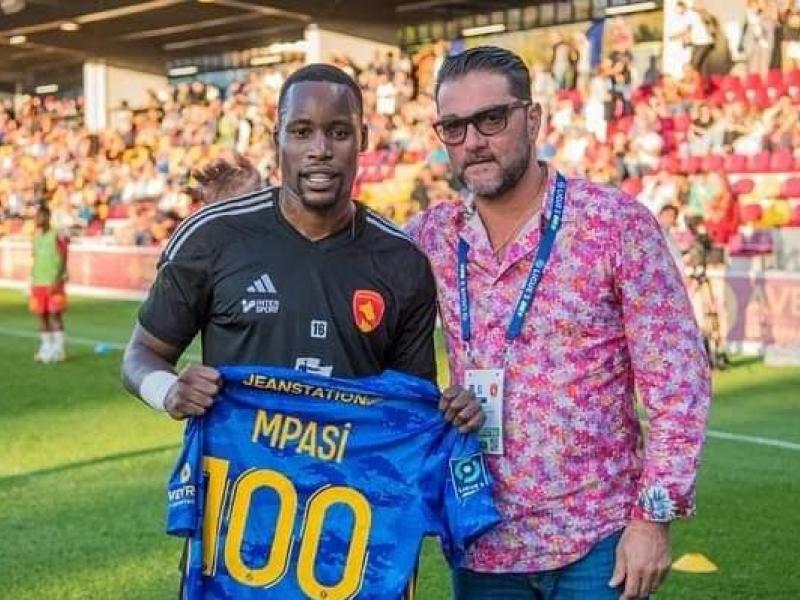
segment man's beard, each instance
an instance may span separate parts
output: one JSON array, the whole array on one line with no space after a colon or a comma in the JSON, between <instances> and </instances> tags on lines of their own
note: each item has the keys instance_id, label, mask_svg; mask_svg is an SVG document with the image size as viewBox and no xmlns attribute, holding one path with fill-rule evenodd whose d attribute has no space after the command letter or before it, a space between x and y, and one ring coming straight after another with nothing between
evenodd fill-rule
<instances>
[{"instance_id":1,"label":"man's beard","mask_svg":"<svg viewBox=\"0 0 800 600\"><path fill-rule=\"evenodd\" d=\"M471 184L468 179L464 174L464 169L455 176L460 184L472 194L485 198L495 198L501 196L515 187L523 177L528 167L530 161L531 149L530 144L525 144L519 159L515 161L506 167L504 167L498 162L502 169L500 178L492 182L487 182L476 185Z\"/></svg>"}]
</instances>

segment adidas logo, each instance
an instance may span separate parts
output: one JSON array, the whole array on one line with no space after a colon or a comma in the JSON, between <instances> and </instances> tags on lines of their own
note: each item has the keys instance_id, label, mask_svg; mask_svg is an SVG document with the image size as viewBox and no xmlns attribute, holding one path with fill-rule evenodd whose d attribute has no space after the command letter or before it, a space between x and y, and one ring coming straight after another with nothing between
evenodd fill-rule
<instances>
[{"instance_id":1,"label":"adidas logo","mask_svg":"<svg viewBox=\"0 0 800 600\"><path fill-rule=\"evenodd\" d=\"M277 294L277 290L274 285L270 277L267 273L264 273L251 284L246 290L249 293L273 294Z\"/></svg>"}]
</instances>

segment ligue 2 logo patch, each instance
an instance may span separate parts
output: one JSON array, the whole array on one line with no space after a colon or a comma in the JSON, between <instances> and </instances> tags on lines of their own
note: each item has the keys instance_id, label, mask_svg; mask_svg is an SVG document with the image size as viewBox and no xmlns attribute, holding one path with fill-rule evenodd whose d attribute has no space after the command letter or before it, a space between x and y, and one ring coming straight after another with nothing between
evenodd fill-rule
<instances>
[{"instance_id":1,"label":"ligue 2 logo patch","mask_svg":"<svg viewBox=\"0 0 800 600\"><path fill-rule=\"evenodd\" d=\"M459 500L463 500L469 496L490 485L490 480L484 457L480 452L469 456L450 460L450 469L452 481L456 495Z\"/></svg>"}]
</instances>

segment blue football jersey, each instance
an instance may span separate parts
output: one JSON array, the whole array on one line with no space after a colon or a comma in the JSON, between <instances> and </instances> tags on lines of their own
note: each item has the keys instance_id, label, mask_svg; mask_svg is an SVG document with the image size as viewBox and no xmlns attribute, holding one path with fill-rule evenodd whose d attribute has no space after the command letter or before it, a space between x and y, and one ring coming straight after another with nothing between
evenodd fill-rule
<instances>
[{"instance_id":1,"label":"blue football jersey","mask_svg":"<svg viewBox=\"0 0 800 600\"><path fill-rule=\"evenodd\" d=\"M492 499L490 477L476 436L462 434L444 420L437 406L439 394L435 386L425 380L395 372L359 379L330 378L287 369L257 366L221 367L224 385L213 408L202 418L188 421L183 449L169 482L167 533L190 538L184 593L186 598L310 598L323 600L400 598L414 571L424 535L438 535L450 564L459 565L470 542L500 520Z\"/></svg>"}]
</instances>

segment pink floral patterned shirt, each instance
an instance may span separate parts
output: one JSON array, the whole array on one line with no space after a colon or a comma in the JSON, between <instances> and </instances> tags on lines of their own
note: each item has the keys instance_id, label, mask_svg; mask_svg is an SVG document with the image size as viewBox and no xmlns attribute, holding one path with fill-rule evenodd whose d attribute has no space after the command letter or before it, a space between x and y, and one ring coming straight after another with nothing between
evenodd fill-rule
<instances>
[{"instance_id":1,"label":"pink floral patterned shirt","mask_svg":"<svg viewBox=\"0 0 800 600\"><path fill-rule=\"evenodd\" d=\"M563 222L520 337L506 346L505 331L530 269L542 231L538 216L497 261L479 216L467 216L461 203L441 204L425 212L409 224L408 231L428 255L437 280L439 305L448 349L452 382L462 383L467 368L505 368L504 415L504 455L486 457L496 482L495 497L505 522L478 540L469 551L467 567L483 572L531 572L559 568L584 556L600 539L624 527L633 518L664 522L692 514L695 509L695 482L710 400L710 375L703 345L684 286L658 224L647 208L615 189L575 179L569 180ZM472 324L471 361L461 338L457 270L457 244L460 236L469 244L468 284ZM634 401L635 387L651 421L645 452L640 451L640 428ZM555 178L551 175L547 215Z\"/></svg>"}]
</instances>

